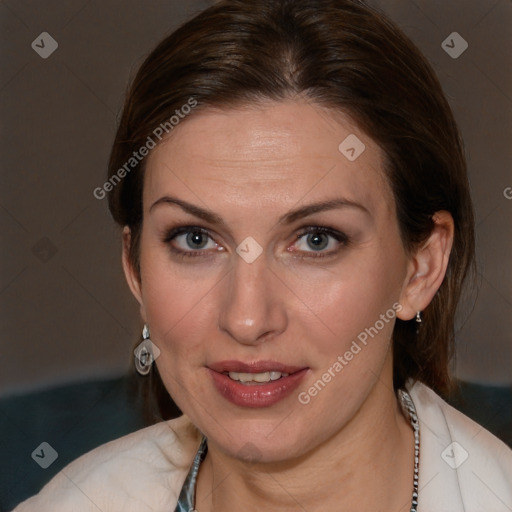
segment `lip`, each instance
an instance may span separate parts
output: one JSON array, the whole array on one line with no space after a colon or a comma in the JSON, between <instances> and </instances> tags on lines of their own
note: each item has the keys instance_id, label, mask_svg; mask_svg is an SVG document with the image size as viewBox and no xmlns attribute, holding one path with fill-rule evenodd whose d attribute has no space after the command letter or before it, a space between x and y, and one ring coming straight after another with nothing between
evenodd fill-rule
<instances>
[{"instance_id":1,"label":"lip","mask_svg":"<svg viewBox=\"0 0 512 512\"><path fill-rule=\"evenodd\" d=\"M250 363L245 363L238 361L222 361L209 365L207 368L212 378L215 387L222 397L235 405L250 408L260 408L269 407L276 404L291 394L300 384L308 372L309 368L287 365L271 361L258 361ZM251 384L247 385L232 379L223 373L231 371L241 373L260 373L270 371L279 371L290 375L267 383Z\"/></svg>"},{"instance_id":2,"label":"lip","mask_svg":"<svg viewBox=\"0 0 512 512\"><path fill-rule=\"evenodd\" d=\"M214 363L208 365L208 368L219 373L225 372L252 373L260 373L270 371L278 371L278 372L291 374L300 371L306 367L286 365L275 361L267 360L257 361L246 363L234 360L227 360Z\"/></svg>"}]
</instances>

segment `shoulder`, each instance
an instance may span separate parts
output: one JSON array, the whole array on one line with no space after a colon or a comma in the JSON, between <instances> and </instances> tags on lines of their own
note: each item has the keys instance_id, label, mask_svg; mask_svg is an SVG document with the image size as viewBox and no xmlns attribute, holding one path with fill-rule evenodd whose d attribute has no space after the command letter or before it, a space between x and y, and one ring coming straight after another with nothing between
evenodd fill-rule
<instances>
[{"instance_id":1,"label":"shoulder","mask_svg":"<svg viewBox=\"0 0 512 512\"><path fill-rule=\"evenodd\" d=\"M175 506L182 486L201 440L201 434L185 415L174 420L160 423L133 433L103 445L77 459L63 469L43 488L39 494L19 505L13 512L70 512L115 512L170 511Z\"/></svg>"},{"instance_id":2,"label":"shoulder","mask_svg":"<svg viewBox=\"0 0 512 512\"><path fill-rule=\"evenodd\" d=\"M416 407L420 425L420 466L419 485L420 491L419 506L424 510L448 511L452 512L461 511L473 512L508 511L512 510L512 450L505 444L481 426L448 404L432 390L423 384L417 382L408 389Z\"/></svg>"}]
</instances>

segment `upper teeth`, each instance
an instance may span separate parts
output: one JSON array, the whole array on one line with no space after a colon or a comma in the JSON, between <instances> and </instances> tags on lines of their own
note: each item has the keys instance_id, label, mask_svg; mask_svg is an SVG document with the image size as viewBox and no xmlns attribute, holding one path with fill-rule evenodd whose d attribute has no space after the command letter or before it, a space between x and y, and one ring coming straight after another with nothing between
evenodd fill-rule
<instances>
[{"instance_id":1,"label":"upper teeth","mask_svg":"<svg viewBox=\"0 0 512 512\"><path fill-rule=\"evenodd\" d=\"M279 379L279 378L288 376L289 374L276 371L269 371L271 372L255 373L247 373L229 372L229 377L234 380L242 382L267 382Z\"/></svg>"}]
</instances>

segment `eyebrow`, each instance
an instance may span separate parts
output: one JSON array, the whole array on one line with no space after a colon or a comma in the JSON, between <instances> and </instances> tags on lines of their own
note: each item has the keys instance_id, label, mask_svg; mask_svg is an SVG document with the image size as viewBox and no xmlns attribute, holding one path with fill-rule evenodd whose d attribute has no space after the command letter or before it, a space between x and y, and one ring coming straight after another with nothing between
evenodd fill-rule
<instances>
[{"instance_id":1,"label":"eyebrow","mask_svg":"<svg viewBox=\"0 0 512 512\"><path fill-rule=\"evenodd\" d=\"M328 200L310 204L294 210L280 217L278 222L281 223L289 224L297 220L319 212L326 211L338 208L342 208L346 207L358 209L367 214L371 215L368 209L362 205L353 201L348 200L344 198L338 198L334 199Z\"/></svg>"},{"instance_id":2,"label":"eyebrow","mask_svg":"<svg viewBox=\"0 0 512 512\"><path fill-rule=\"evenodd\" d=\"M202 219L212 224L216 224L220 225L225 226L225 222L220 216L209 210L200 207L185 201L181 200L171 196L164 196L159 199L153 203L149 210L150 213L156 206L164 204L174 204L179 206L186 212L197 217Z\"/></svg>"},{"instance_id":3,"label":"eyebrow","mask_svg":"<svg viewBox=\"0 0 512 512\"><path fill-rule=\"evenodd\" d=\"M335 198L310 204L296 209L289 212L280 217L277 223L290 224L300 219L319 212L345 207L358 209L366 214L371 215L368 209L362 205L344 198ZM186 212L210 223L220 225L225 227L226 223L219 215L209 210L171 196L163 196L152 204L149 210L150 213L156 206L165 204L176 205Z\"/></svg>"}]
</instances>

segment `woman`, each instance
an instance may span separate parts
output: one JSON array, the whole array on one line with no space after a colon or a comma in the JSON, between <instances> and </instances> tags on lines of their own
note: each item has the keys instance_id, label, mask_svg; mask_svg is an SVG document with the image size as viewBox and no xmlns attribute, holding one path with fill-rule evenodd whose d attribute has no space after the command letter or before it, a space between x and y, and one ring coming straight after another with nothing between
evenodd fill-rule
<instances>
[{"instance_id":1,"label":"woman","mask_svg":"<svg viewBox=\"0 0 512 512\"><path fill-rule=\"evenodd\" d=\"M107 190L114 219L123 227L123 265L129 286L139 303L144 324L143 341L135 350L135 367L148 381L153 400L164 410L168 392L185 415L175 420L160 423L103 446L72 463L16 511L190 511L269 510L498 511L512 508L512 453L502 442L440 399L450 388L449 364L454 336L454 315L465 279L473 269L474 223L462 145L454 119L431 67L410 41L382 15L356 0L223 0L194 18L161 43L144 62L129 91L112 152Z\"/></svg>"}]
</instances>

